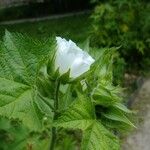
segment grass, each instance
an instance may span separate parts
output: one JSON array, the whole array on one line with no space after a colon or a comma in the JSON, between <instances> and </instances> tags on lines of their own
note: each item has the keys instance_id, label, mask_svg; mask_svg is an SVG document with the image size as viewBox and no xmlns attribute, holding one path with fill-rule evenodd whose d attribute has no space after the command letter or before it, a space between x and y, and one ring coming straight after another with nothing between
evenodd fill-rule
<instances>
[{"instance_id":1,"label":"grass","mask_svg":"<svg viewBox=\"0 0 150 150\"><path fill-rule=\"evenodd\" d=\"M89 34L90 28L90 22L89 15L80 15L76 16L68 17L58 19L54 19L45 21L41 21L32 23L25 23L10 25L0 25L0 37L5 34L4 33L5 29L9 30L11 32L19 32L24 33L35 38L41 39L45 39L50 36L53 35L61 36L65 38L74 40L76 42L80 43L84 41L85 41Z\"/></svg>"}]
</instances>

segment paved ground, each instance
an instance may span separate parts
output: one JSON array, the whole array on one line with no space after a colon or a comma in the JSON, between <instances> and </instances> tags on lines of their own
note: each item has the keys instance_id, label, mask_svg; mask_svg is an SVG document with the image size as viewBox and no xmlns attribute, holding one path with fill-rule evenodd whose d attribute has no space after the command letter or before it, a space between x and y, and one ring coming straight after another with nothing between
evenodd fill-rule
<instances>
[{"instance_id":1,"label":"paved ground","mask_svg":"<svg viewBox=\"0 0 150 150\"><path fill-rule=\"evenodd\" d=\"M136 110L138 110L138 115L139 119L138 120L137 129L132 132L124 141L122 148L122 150L150 150L150 79L146 79L144 83L139 91L136 96L132 105L132 107Z\"/></svg>"}]
</instances>

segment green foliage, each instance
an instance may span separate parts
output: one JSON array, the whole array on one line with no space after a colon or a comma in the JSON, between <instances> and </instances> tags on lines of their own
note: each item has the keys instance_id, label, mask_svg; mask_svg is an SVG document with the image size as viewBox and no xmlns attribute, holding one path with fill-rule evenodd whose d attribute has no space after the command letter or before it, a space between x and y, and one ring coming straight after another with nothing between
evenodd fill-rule
<instances>
[{"instance_id":1,"label":"green foliage","mask_svg":"<svg viewBox=\"0 0 150 150\"><path fill-rule=\"evenodd\" d=\"M99 122L94 122L91 126L84 131L83 134L82 149L85 150L92 150L90 149L99 150L101 149L106 150L119 150L120 148L119 143L117 138L112 134Z\"/></svg>"},{"instance_id":2,"label":"green foliage","mask_svg":"<svg viewBox=\"0 0 150 150\"><path fill-rule=\"evenodd\" d=\"M119 149L119 142L117 138L103 126L100 122L96 121L96 117L94 111L95 111L90 99L86 98L82 96L79 96L79 100L76 100L74 104L64 113L61 116L56 122L55 120L55 125L58 126L65 128L78 129L79 129L83 130L83 134L82 145L81 149L86 150L94 149L97 150L104 149L108 149L106 150L112 149L116 150Z\"/></svg>"},{"instance_id":3,"label":"green foliage","mask_svg":"<svg viewBox=\"0 0 150 150\"><path fill-rule=\"evenodd\" d=\"M12 34L6 31L3 41L0 44L0 116L4 116L10 119L19 119L19 126L12 134L16 135L16 138L13 142L14 145L4 145L3 150L12 148L22 150L28 145L30 149L37 150L43 148L48 149L49 144L47 138L41 141L40 138L43 134L44 131L49 132L50 139L53 139L54 131L57 131L55 136L56 143L54 148L59 150L64 149L75 149L80 147L84 150L89 150L93 149L98 150L119 150L119 141L118 136L114 135L114 131L124 130L134 126L128 118L128 114L133 113L123 105L121 95L121 88L113 85L113 59L116 54L116 48L108 49L101 49L101 51L88 48L89 52L96 60L89 72L72 82L63 84L54 78L50 78L53 74L52 70L48 67L51 62L53 52L55 52L55 42L53 38L44 42L36 41L20 34ZM8 128L13 129L9 123L10 122L5 122L6 126L5 131L9 134ZM74 135L69 134L72 130L76 135L80 129L80 135L78 140ZM0 129L4 127L0 121ZM56 106L56 99L58 100L58 104ZM34 133L32 137L30 137L31 133ZM17 141L21 141L19 146ZM22 126L20 126L20 122L22 122ZM1 142L7 143L5 140ZM15 132L20 131L19 134ZM37 144L32 144L32 142Z\"/></svg>"},{"instance_id":4,"label":"green foliage","mask_svg":"<svg viewBox=\"0 0 150 150\"><path fill-rule=\"evenodd\" d=\"M77 143L78 145L77 141L78 143L77 139L78 139L80 135L76 132L75 134L73 131L67 131L65 130L60 132L62 133L59 135L59 139L57 140L57 144L55 148L57 150L63 150L61 149L70 150L76 150L77 148Z\"/></svg>"},{"instance_id":5,"label":"green foliage","mask_svg":"<svg viewBox=\"0 0 150 150\"><path fill-rule=\"evenodd\" d=\"M36 84L39 72L40 67L42 63L48 54L49 48L46 43L42 44L43 43L38 43L29 38L25 38L17 34L13 36L7 30L4 39L0 46L0 103L0 115L2 115L11 118L18 118L24 122L28 126L33 130L38 130L43 128L43 110L46 110L47 116L48 114L50 120L51 116L51 110L46 109L47 104L43 102L39 96ZM44 107L42 111L42 107Z\"/></svg>"},{"instance_id":6,"label":"green foliage","mask_svg":"<svg viewBox=\"0 0 150 150\"><path fill-rule=\"evenodd\" d=\"M124 0L120 1L120 0L99 1L97 0L97 5L93 14L92 13L93 24L92 37L91 41L92 40L91 44L95 46L101 47L105 46L109 47L114 46L121 46L120 50L121 56L123 56L130 66L131 65L137 64L138 66L143 67L143 65L147 65L147 68L149 68L148 63L143 63L145 62L144 60L148 58L150 60L149 50L150 48L149 35L150 19L149 15L150 11L150 4L148 1L134 0Z\"/></svg>"},{"instance_id":7,"label":"green foliage","mask_svg":"<svg viewBox=\"0 0 150 150\"><path fill-rule=\"evenodd\" d=\"M89 72L88 76L84 79L86 87L83 91L79 93L79 90L82 89L82 84L76 83L74 90L76 98L68 109L59 117L57 121L55 121L55 126L58 127L68 128L75 129L79 129L83 130L82 149L115 149L119 149L119 142L115 136L110 132L113 130L121 131L122 130L126 130L134 126L128 119L128 114L133 113L125 107L122 103L122 98L120 97L121 89L112 85L113 79L113 72L112 74L113 66L113 56L115 56L115 48L111 49L101 49L101 53L99 53L99 50L90 50L93 55L97 57L95 65L91 68L91 72ZM101 143L101 138L106 140Z\"/></svg>"},{"instance_id":8,"label":"green foliage","mask_svg":"<svg viewBox=\"0 0 150 150\"><path fill-rule=\"evenodd\" d=\"M46 150L49 146L49 138L48 133L49 132L45 131L41 133L35 132L31 132L23 125L17 120L9 120L5 118L1 117L0 120L0 149L3 150L7 150L11 148L11 150L21 150L26 149L39 150L42 148Z\"/></svg>"},{"instance_id":9,"label":"green foliage","mask_svg":"<svg viewBox=\"0 0 150 150\"><path fill-rule=\"evenodd\" d=\"M123 58L119 57L119 55L117 55L114 60L114 64L115 68L113 71L114 82L112 82L116 85L118 84L121 85L123 83L124 79L125 69L127 64Z\"/></svg>"},{"instance_id":10,"label":"green foliage","mask_svg":"<svg viewBox=\"0 0 150 150\"><path fill-rule=\"evenodd\" d=\"M55 126L61 126L59 127L69 128L80 129L84 130L90 126L93 122L93 121L95 118L95 116L91 101L87 99L86 99L83 97L79 97L79 100L76 100L61 116L56 122L55 120Z\"/></svg>"}]
</instances>

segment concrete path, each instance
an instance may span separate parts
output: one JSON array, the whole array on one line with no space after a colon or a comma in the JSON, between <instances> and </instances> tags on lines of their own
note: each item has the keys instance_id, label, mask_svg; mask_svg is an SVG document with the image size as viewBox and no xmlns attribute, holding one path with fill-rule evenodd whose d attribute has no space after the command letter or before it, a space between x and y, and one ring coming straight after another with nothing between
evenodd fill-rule
<instances>
[{"instance_id":1,"label":"concrete path","mask_svg":"<svg viewBox=\"0 0 150 150\"><path fill-rule=\"evenodd\" d=\"M150 150L150 79L147 79L144 83L136 96L134 101L132 105L132 106L134 110L138 110L138 114L137 114L139 118L138 121L137 129L131 133L130 134L124 141L122 148L122 150Z\"/></svg>"}]
</instances>

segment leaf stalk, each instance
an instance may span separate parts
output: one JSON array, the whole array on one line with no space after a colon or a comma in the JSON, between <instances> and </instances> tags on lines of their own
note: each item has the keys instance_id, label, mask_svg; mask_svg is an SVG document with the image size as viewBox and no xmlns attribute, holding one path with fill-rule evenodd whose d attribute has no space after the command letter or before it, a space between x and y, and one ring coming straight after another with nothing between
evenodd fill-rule
<instances>
[{"instance_id":1,"label":"leaf stalk","mask_svg":"<svg viewBox=\"0 0 150 150\"><path fill-rule=\"evenodd\" d=\"M60 80L56 80L55 84L55 88L54 101L54 115L53 120L56 120L58 117L58 111L59 105L58 107L59 103L59 97L58 99L59 95L59 90L60 84ZM52 133L51 137L52 135L51 139L50 150L54 150L57 137L57 131L56 127L52 127Z\"/></svg>"}]
</instances>

